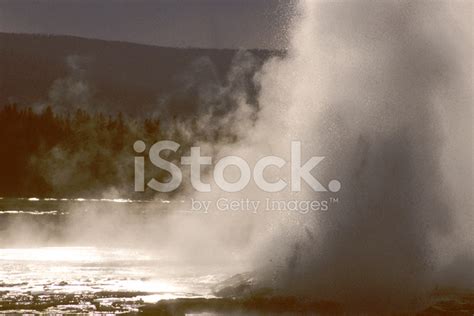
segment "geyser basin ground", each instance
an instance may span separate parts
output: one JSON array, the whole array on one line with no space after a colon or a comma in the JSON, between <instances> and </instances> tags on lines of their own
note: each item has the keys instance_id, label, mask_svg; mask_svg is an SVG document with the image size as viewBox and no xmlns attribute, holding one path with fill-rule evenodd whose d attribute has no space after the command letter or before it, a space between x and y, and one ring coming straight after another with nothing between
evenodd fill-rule
<instances>
[{"instance_id":1,"label":"geyser basin ground","mask_svg":"<svg viewBox=\"0 0 474 316\"><path fill-rule=\"evenodd\" d=\"M69 236L66 242L57 242L65 238L63 228L67 227L68 217L83 216L87 213L103 211L115 206L112 212L131 214L145 218L144 203L121 200L92 201L88 200L2 199L0 203L0 228L3 232L0 251L0 313L73 313L141 313L168 315L182 315L193 312L198 313L252 315L287 313L293 314L306 313L338 314L344 312L344 306L336 302L319 299L278 295L274 288L255 288L252 280L259 277L253 273L242 273L249 270L244 263L229 257L228 263L219 262L215 263L179 260L176 254L162 250L154 251L137 243L120 245L105 239L100 247L87 245L87 236ZM474 293L457 289L436 291L419 312L427 315L449 311L462 314L474 309ZM18 232L30 231L29 239L15 239L7 227ZM173 202L163 201L155 204L161 205L162 217L166 216L167 206ZM148 208L149 212L160 212L160 207ZM185 216L196 216L186 211ZM116 204L125 206L117 209ZM111 241L120 236L112 236ZM10 223L23 223L16 226ZM91 233L84 229L83 234ZM157 227L158 231L166 227Z\"/></svg>"}]
</instances>

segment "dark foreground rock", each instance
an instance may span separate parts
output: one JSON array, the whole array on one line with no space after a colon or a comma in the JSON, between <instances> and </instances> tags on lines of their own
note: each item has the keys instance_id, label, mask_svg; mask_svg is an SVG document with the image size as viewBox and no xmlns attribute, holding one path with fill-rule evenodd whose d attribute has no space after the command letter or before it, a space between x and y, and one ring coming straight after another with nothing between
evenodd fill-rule
<instances>
[{"instance_id":1,"label":"dark foreground rock","mask_svg":"<svg viewBox=\"0 0 474 316\"><path fill-rule=\"evenodd\" d=\"M196 313L210 315L380 315L380 311L374 314L369 311L356 311L337 302L321 300L307 299L291 296L278 296L266 293L262 290L261 294L250 295L243 297L203 298L190 298L170 300L164 300L154 304L145 305L139 308L139 312L148 315L178 316ZM470 290L449 289L435 290L427 300L424 307L411 311L391 311L387 315L405 316L410 315L422 316L441 315L474 315L474 291ZM226 287L224 292L229 293L230 289ZM248 293L248 286L243 291ZM238 292L245 287L240 286Z\"/></svg>"},{"instance_id":2,"label":"dark foreground rock","mask_svg":"<svg viewBox=\"0 0 474 316\"><path fill-rule=\"evenodd\" d=\"M149 315L171 315L175 316L185 315L191 313L205 313L229 315L249 315L288 314L311 314L316 313L319 315L337 315L343 312L342 308L338 303L327 301L308 301L299 299L295 297L290 297L260 297L238 298L212 298L208 299L202 298L166 300L140 308L141 313Z\"/></svg>"}]
</instances>

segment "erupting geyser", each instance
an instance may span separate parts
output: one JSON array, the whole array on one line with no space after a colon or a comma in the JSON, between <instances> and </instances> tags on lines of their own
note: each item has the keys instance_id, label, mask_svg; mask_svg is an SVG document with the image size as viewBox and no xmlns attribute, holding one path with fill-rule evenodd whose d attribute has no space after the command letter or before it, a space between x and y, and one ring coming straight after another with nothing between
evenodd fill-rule
<instances>
[{"instance_id":1,"label":"erupting geyser","mask_svg":"<svg viewBox=\"0 0 474 316\"><path fill-rule=\"evenodd\" d=\"M223 80L209 57L197 58L181 78L184 85L169 97L160 96L159 118L147 116L142 123L117 114L117 118L87 114L92 97L82 69L73 63L79 74L53 84L52 103L63 103L60 113L76 99L79 107L72 120L54 113L56 104L40 113L10 106L0 111L4 134L34 135L37 125L41 137L8 140L16 153L32 153L28 160L8 156L13 175L37 171L24 186L3 185L8 189L30 188L38 198L2 198L1 223L0 309L25 307L78 304L81 311L111 310L114 303L127 305L119 311L143 308L143 298L153 303L162 298L199 298L193 303L260 310L257 302L281 302L271 311L282 308L317 310L311 303L326 299L343 311L375 314L421 310L429 305L430 292L441 287L474 290L473 175L472 1L377 1L373 0L307 1L297 3L285 52L237 52ZM167 56L179 51L187 60L208 50L153 48ZM165 111L178 103L177 112L191 106L190 114L175 118ZM139 46L130 54L133 61L150 47ZM99 47L129 47L123 43L94 43ZM57 196L42 196L43 192L55 192ZM120 76L116 87L125 85ZM161 311L159 304L148 307ZM89 194L81 197L76 189ZM15 299L26 304L12 304Z\"/></svg>"},{"instance_id":2,"label":"erupting geyser","mask_svg":"<svg viewBox=\"0 0 474 316\"><path fill-rule=\"evenodd\" d=\"M268 282L288 293L325 297L341 301L363 309L385 309L406 307L416 302L436 286L473 286L472 272L465 270L473 262L472 213L472 69L472 30L468 28L472 5L465 2L453 7L449 3L356 1L350 2L319 2L307 1L300 4L301 20L295 25L288 56L265 64L261 76L262 90L260 100L262 108L254 135L268 135L273 149L293 139L301 140L309 154L316 152L325 155L331 162L324 172L340 179L343 185L338 197L340 202L335 210L302 219L292 226L290 234L276 235L271 241L276 244L283 238L292 239L281 261L275 260ZM441 274L452 268L465 275L464 284L459 284L460 279L447 279ZM465 31L454 40L450 37L455 26ZM459 265L453 263L458 256L465 262ZM271 126L281 126L276 132ZM306 196L315 195L308 190Z\"/></svg>"},{"instance_id":3,"label":"erupting geyser","mask_svg":"<svg viewBox=\"0 0 474 316\"><path fill-rule=\"evenodd\" d=\"M257 119L252 121L248 104L244 103L232 114L236 122L234 127L239 133L239 141L231 145L215 145L220 155L235 154L255 160L262 154L288 155L289 144L295 140L302 141L304 155L323 155L328 160L320 177L328 182L336 176L343 186L338 194L338 205L327 212L253 220L255 238L253 242L256 266L263 267L261 286L269 286L283 293L333 299L363 310L385 310L416 307L435 286L473 286L472 272L464 270L473 262L472 214L472 69L470 53L472 48L472 32L469 28L469 16L462 10L473 10L469 3L447 3L391 1L354 1L350 2L304 1L299 4L299 17L294 25L289 49L285 57L273 59L266 63L256 78L261 86ZM278 193L279 199L319 199L322 195L307 187L297 194ZM266 195L256 190L248 190L239 194L262 201ZM450 268L465 276L464 280L447 278ZM454 41L451 37L454 27L462 30Z\"/></svg>"}]
</instances>

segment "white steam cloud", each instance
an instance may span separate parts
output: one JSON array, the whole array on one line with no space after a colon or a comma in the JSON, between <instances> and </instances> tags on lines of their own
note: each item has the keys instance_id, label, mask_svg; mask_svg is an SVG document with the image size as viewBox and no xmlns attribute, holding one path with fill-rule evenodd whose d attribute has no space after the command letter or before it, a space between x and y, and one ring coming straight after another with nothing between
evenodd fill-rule
<instances>
[{"instance_id":1,"label":"white steam cloud","mask_svg":"<svg viewBox=\"0 0 474 316\"><path fill-rule=\"evenodd\" d=\"M249 255L267 272L261 283L288 293L331 298L364 309L378 309L410 307L413 299L421 297L438 285L473 286L473 281L466 269L473 261L472 174L472 8L471 2L389 1L326 2L304 1L300 5L300 19L295 23L287 56L269 60L256 77L260 87L257 112L244 101L226 117L225 125L237 132L238 141L231 144L195 144L210 147L217 157L234 155L246 158L250 165L263 155L274 154L289 159L290 142L294 140L302 141L304 156L325 156L324 172L316 175L325 184L337 177L344 186L338 194L340 202L337 208L323 214L254 216L234 216L230 224L221 218L206 219L206 223L195 223L209 228L207 235L222 241L222 248L226 247L225 231L242 224L242 234L248 235ZM249 188L232 197L263 201L267 195L250 183ZM306 188L298 194L278 194L279 199L316 199L322 197ZM224 195L220 192L215 194L193 194L193 198L215 200ZM210 129L221 121L204 124ZM288 169L282 168L281 172L289 179Z\"/></svg>"},{"instance_id":2,"label":"white steam cloud","mask_svg":"<svg viewBox=\"0 0 474 316\"><path fill-rule=\"evenodd\" d=\"M250 97L244 79L254 67L251 58L244 53L239 54L225 85L202 86L198 92L202 102L210 102L217 106L201 108L201 116L194 126L183 124L177 127L192 140L196 132L207 135L199 144L202 154L212 154L215 160L228 155L244 157L251 167L262 156L275 155L290 161L291 141L302 141L303 162L311 156L326 156L314 174L325 186L334 178L342 183L342 189L335 195L340 201L328 211L303 214L283 212L224 214L217 212L192 216L175 213L138 219L119 212L85 216L70 223L70 235L89 236L92 243L101 240L121 241L153 249L166 248L188 262L220 262L224 259L250 261L258 276L258 286L270 287L282 293L333 299L363 310L412 307L412 299L422 297L437 285L474 286L471 268L474 256L472 182L472 9L472 2L388 1L301 1L291 33L290 47L284 57L275 57L266 62L253 79L258 91L256 103ZM330 193L315 193L305 185L299 193L266 194L252 182L245 190L236 194L225 194L218 190L210 176L202 181L213 184L213 192L198 194L189 185L176 197L176 201L194 199L215 201L220 198L247 199L264 202L267 197L280 200L310 200L327 199ZM290 182L290 169L287 165L279 170L270 167L265 175L269 182L280 177ZM236 138L212 138L213 133L225 130ZM222 104L234 104L227 113L214 113Z\"/></svg>"}]
</instances>

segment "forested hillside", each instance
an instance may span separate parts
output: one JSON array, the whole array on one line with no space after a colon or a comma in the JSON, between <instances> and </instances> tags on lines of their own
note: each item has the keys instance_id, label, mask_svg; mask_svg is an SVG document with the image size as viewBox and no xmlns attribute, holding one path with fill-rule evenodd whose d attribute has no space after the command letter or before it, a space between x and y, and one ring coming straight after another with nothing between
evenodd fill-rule
<instances>
[{"instance_id":1,"label":"forested hillside","mask_svg":"<svg viewBox=\"0 0 474 316\"><path fill-rule=\"evenodd\" d=\"M163 111L182 116L193 114L199 105L196 96L196 90L212 85L225 86L228 72L236 61L237 50L223 49L176 48L157 47L131 43L79 38L70 36L62 36L0 33L0 105L15 103L22 107L49 102L56 106L65 108L78 103L93 109L99 109L105 112L118 111L132 115L147 116L150 112ZM262 62L276 52L261 50L248 51L244 67L248 67L248 59L252 62L253 71L259 68Z\"/></svg>"},{"instance_id":2,"label":"forested hillside","mask_svg":"<svg viewBox=\"0 0 474 316\"><path fill-rule=\"evenodd\" d=\"M242 96L247 98L246 102L255 105L259 86L253 78L266 59L278 53L263 50L247 51L183 48L167 48L120 42L113 42L64 36L13 34L0 33L0 138L2 142L0 153L0 196L54 196L97 197L109 190L115 190L118 194L133 196L133 143L139 138L151 144L175 131L176 121L185 122L188 126L202 114L222 115L236 107ZM156 170L151 170L148 176L167 177ZM205 137L219 137L217 130ZM172 138L178 142L181 135L174 133ZM199 138L199 131L193 131L194 139ZM189 140L181 142L184 148Z\"/></svg>"},{"instance_id":3,"label":"forested hillside","mask_svg":"<svg viewBox=\"0 0 474 316\"><path fill-rule=\"evenodd\" d=\"M70 115L54 114L50 106L36 114L31 108L20 109L16 106L8 105L0 109L0 138L2 142L0 153L0 196L47 196L64 197L68 196L81 197L98 197L107 190L112 188L124 194L133 195L133 170L134 153L132 147L135 140L140 139L150 143L161 139L160 124L158 119L133 120L124 118L123 114L109 115L98 113L91 115L80 108Z\"/></svg>"}]
</instances>

